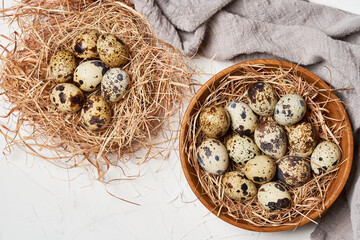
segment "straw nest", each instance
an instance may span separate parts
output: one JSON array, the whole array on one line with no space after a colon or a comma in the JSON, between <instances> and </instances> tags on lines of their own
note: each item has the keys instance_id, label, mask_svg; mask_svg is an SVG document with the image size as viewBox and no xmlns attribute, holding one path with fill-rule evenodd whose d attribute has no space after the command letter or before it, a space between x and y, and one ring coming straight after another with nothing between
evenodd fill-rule
<instances>
[{"instance_id":1,"label":"straw nest","mask_svg":"<svg viewBox=\"0 0 360 240\"><path fill-rule=\"evenodd\" d=\"M27 153L42 157L62 167L93 166L97 169L98 179L102 178L111 165L119 165L134 157L138 150L137 163L140 164L154 158L166 158L165 148L160 145L177 138L177 131L171 129L171 122L178 120L173 116L181 108L183 100L191 91L191 77L187 70L187 60L178 50L158 39L146 19L125 2L109 0L96 1L86 0L25 0L8 9L4 9L2 13L10 24L17 25L19 30L9 37L1 36L10 43L6 46L1 46L3 50L1 57L2 65L0 85L3 96L10 106L8 117L14 113L16 120L16 129L11 129L3 125L2 132L9 144L5 150L10 152L14 144L25 144ZM72 39L85 29L95 29L102 33L114 34L123 40L130 49L131 60L124 68L130 76L132 87L123 100L111 106L113 112L111 125L103 132L92 132L83 128L79 122L80 113L68 114L58 112L51 103L49 97L50 90L57 84L50 77L48 67L51 56L59 49L71 50ZM40 151L48 148L52 153L52 157Z\"/></svg>"},{"instance_id":2,"label":"straw nest","mask_svg":"<svg viewBox=\"0 0 360 240\"><path fill-rule=\"evenodd\" d=\"M251 84L255 82L262 81L271 85L279 97L289 93L296 93L304 97L307 104L308 110L304 120L311 123L318 133L319 141L324 140L329 140L338 144L342 135L342 131L345 127L345 116L339 116L339 119L332 119L327 116L326 104L332 101L341 101L330 99L330 90L323 89L319 89L312 84L307 83L302 77L297 75L294 69L288 69L279 67L277 70L263 65L252 65L244 64L243 68L238 69L235 73L230 74L220 81L219 85L210 87L211 93L205 100L201 106L197 106L195 110L195 114L190 118L188 123L189 129L185 138L184 146L184 150L188 156L188 160L191 166L193 166L204 194L207 194L218 210L214 211L215 214L223 213L232 217L236 220L244 220L258 227L265 226L297 225L312 211L323 211L325 208L325 198L328 189L333 180L336 178L339 167L346 159L342 162L333 170L318 176L314 176L311 180L302 186L293 188L288 188L293 200L292 207L288 210L280 212L268 212L261 206L256 197L250 200L242 201L235 201L228 198L224 193L223 187L221 183L223 176L218 176L209 174L202 170L197 161L196 154L196 149L206 137L202 132L199 125L199 117L202 110L211 105L215 105L225 107L227 103L236 100L247 102L247 91ZM228 171L238 170L242 172L242 167L231 160ZM224 137L219 140L225 143L232 133L229 131ZM273 117L260 117L260 122L268 120ZM326 101L319 101L319 96Z\"/></svg>"}]
</instances>

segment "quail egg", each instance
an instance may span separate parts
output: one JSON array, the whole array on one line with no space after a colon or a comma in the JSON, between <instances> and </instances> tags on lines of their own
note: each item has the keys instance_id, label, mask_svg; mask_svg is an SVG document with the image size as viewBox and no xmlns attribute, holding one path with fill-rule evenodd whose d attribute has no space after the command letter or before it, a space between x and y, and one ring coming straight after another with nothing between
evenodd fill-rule
<instances>
[{"instance_id":1,"label":"quail egg","mask_svg":"<svg viewBox=\"0 0 360 240\"><path fill-rule=\"evenodd\" d=\"M197 159L200 166L206 171L213 174L220 175L226 172L229 162L228 157L225 146L219 141L216 139L208 139L204 141L203 141L197 149Z\"/></svg>"},{"instance_id":2,"label":"quail egg","mask_svg":"<svg viewBox=\"0 0 360 240\"><path fill-rule=\"evenodd\" d=\"M244 168L244 173L247 178L252 181L259 184L263 184L272 180L274 177L276 173L276 165L274 161L270 157L263 155L259 155L252 159L247 162Z\"/></svg>"},{"instance_id":3,"label":"quail egg","mask_svg":"<svg viewBox=\"0 0 360 240\"><path fill-rule=\"evenodd\" d=\"M85 30L75 37L72 44L72 48L76 56L80 58L86 59L90 59L95 58L98 56L97 48L97 44L98 36L101 34L96 30L92 30L88 29L90 30Z\"/></svg>"},{"instance_id":4,"label":"quail egg","mask_svg":"<svg viewBox=\"0 0 360 240\"><path fill-rule=\"evenodd\" d=\"M281 184L276 182L270 182L265 184L264 184L259 188L258 193L258 198L259 202L266 210L271 211L280 211L288 209L291 205L292 199L291 201L291 196L287 189Z\"/></svg>"},{"instance_id":5,"label":"quail egg","mask_svg":"<svg viewBox=\"0 0 360 240\"><path fill-rule=\"evenodd\" d=\"M255 184L252 182L248 180L238 171L231 171L233 172L228 172L224 174L224 176L222 180L222 184L224 188L224 192L226 196L234 200L240 201L241 200L245 200L253 198L257 193L257 189Z\"/></svg>"},{"instance_id":6,"label":"quail egg","mask_svg":"<svg viewBox=\"0 0 360 240\"><path fill-rule=\"evenodd\" d=\"M310 123L303 122L295 125L285 127L288 133L288 139L290 150L290 154L293 155L302 157L306 157L310 156L314 149L316 145L316 132L315 130Z\"/></svg>"},{"instance_id":7,"label":"quail egg","mask_svg":"<svg viewBox=\"0 0 360 240\"><path fill-rule=\"evenodd\" d=\"M242 165L249 161L249 160L254 158L256 156L261 154L260 150L250 137L246 136L240 136L239 134L235 134L231 138L230 137L226 143L226 147L230 158L235 162Z\"/></svg>"},{"instance_id":8,"label":"quail egg","mask_svg":"<svg viewBox=\"0 0 360 240\"><path fill-rule=\"evenodd\" d=\"M81 111L81 120L84 126L88 129L94 131L101 130L105 128L110 122L111 120L111 110L108 104L103 97L97 95L93 95L89 97L88 98L83 107Z\"/></svg>"},{"instance_id":9,"label":"quail egg","mask_svg":"<svg viewBox=\"0 0 360 240\"><path fill-rule=\"evenodd\" d=\"M200 117L200 125L202 130L205 135L211 138L216 138L224 136L228 130L228 129L230 125L230 118L228 113L224 108L217 106L211 106L206 108L201 112Z\"/></svg>"},{"instance_id":10,"label":"quail egg","mask_svg":"<svg viewBox=\"0 0 360 240\"><path fill-rule=\"evenodd\" d=\"M258 118L247 104L239 101L235 101L228 103L226 109L228 112L230 116L231 122L231 126L232 130L242 135L249 135L254 132L255 129L258 121Z\"/></svg>"},{"instance_id":11,"label":"quail egg","mask_svg":"<svg viewBox=\"0 0 360 240\"><path fill-rule=\"evenodd\" d=\"M256 113L261 116L269 116L274 114L275 105L276 105L278 99L273 89L269 84L262 82L258 82L253 84L252 84L248 90L247 94L250 108Z\"/></svg>"},{"instance_id":12,"label":"quail egg","mask_svg":"<svg viewBox=\"0 0 360 240\"><path fill-rule=\"evenodd\" d=\"M305 100L300 95L296 94L287 94L280 98L275 107L275 111L274 114L275 120L281 125L286 125L284 126L292 125L302 120L306 112L306 107Z\"/></svg>"},{"instance_id":13,"label":"quail egg","mask_svg":"<svg viewBox=\"0 0 360 240\"><path fill-rule=\"evenodd\" d=\"M89 60L91 61L86 61L80 64L76 69L74 73L74 84L84 91L89 92L96 90L99 87L104 74L107 72L107 68L103 62L99 60Z\"/></svg>"},{"instance_id":14,"label":"quail egg","mask_svg":"<svg viewBox=\"0 0 360 240\"><path fill-rule=\"evenodd\" d=\"M50 97L51 102L55 105L58 110L62 112L76 112L81 109L82 106L84 102L84 96L82 92L79 88L72 84L68 83L61 83L57 85L51 90Z\"/></svg>"},{"instance_id":15,"label":"quail egg","mask_svg":"<svg viewBox=\"0 0 360 240\"><path fill-rule=\"evenodd\" d=\"M99 53L100 58L104 63L110 67L119 67L124 64L128 62L129 58L129 51L127 47L122 40L113 35L109 34L103 34L98 38L97 45L97 49Z\"/></svg>"},{"instance_id":16,"label":"quail egg","mask_svg":"<svg viewBox=\"0 0 360 240\"><path fill-rule=\"evenodd\" d=\"M50 61L50 68L52 77L54 78L56 82L61 83L70 81L73 77L73 74L76 68L76 60L74 55L70 52L66 50L60 50L55 53L52 57Z\"/></svg>"},{"instance_id":17,"label":"quail egg","mask_svg":"<svg viewBox=\"0 0 360 240\"><path fill-rule=\"evenodd\" d=\"M129 90L130 86L130 82L129 77L125 71L123 69L119 68L112 68L106 72L103 77L101 83L101 91L103 98L109 102L116 102L120 100L126 93Z\"/></svg>"},{"instance_id":18,"label":"quail egg","mask_svg":"<svg viewBox=\"0 0 360 240\"><path fill-rule=\"evenodd\" d=\"M339 148L336 144L329 141L325 141L320 143L316 146L316 147L311 156L311 167L314 173L317 174L321 174L331 170L335 168L335 167L339 162L341 158L341 152Z\"/></svg>"},{"instance_id":19,"label":"quail egg","mask_svg":"<svg viewBox=\"0 0 360 240\"><path fill-rule=\"evenodd\" d=\"M302 185L309 181L311 177L311 171L310 164L308 161L301 157L295 156L285 156L276 162L277 168L277 178L284 183L290 186L297 187Z\"/></svg>"},{"instance_id":20,"label":"quail egg","mask_svg":"<svg viewBox=\"0 0 360 240\"><path fill-rule=\"evenodd\" d=\"M287 140L285 130L274 121L270 121L266 122L263 122L258 125L255 130L254 136L255 142L260 149L267 155L276 159L278 159L284 156L286 152L287 148Z\"/></svg>"}]
</instances>

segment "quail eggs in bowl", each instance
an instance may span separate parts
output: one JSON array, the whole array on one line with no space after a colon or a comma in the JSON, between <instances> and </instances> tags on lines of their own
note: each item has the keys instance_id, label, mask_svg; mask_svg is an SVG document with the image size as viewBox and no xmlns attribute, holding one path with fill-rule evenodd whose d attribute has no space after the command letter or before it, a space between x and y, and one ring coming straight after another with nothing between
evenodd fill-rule
<instances>
[{"instance_id":1,"label":"quail eggs in bowl","mask_svg":"<svg viewBox=\"0 0 360 240\"><path fill-rule=\"evenodd\" d=\"M204 206L221 219L235 226L252 231L265 232L271 232L289 230L305 224L316 218L332 205L343 189L351 169L353 154L353 140L351 126L348 116L341 102L328 85L313 73L295 64L283 61L264 59L235 64L211 77L197 92L191 101L184 115L181 127L180 138L180 157L183 171L191 189ZM204 106L215 105L226 109L230 118L230 126L226 133L214 137L227 147L229 157L227 170L223 171L219 174L213 174L200 166L196 156L196 149L208 138L200 126L200 114ZM300 92L296 88L280 89L279 85L286 84L286 80L280 79L274 85L270 77L261 84L260 74L277 77L281 69L288 71L300 78L302 83L310 85L317 89L325 89L331 101L326 101L325 95L312 92L312 99L316 104L327 103L325 107L328 117L325 123L329 126L340 123L332 120L344 115L344 121L341 122L341 137L337 137L338 144L341 154L333 144L327 143L316 148L316 143L321 143L324 139L315 135L312 128L317 119L311 119L313 108L309 102L309 97ZM324 170L318 171L320 169L329 169L326 173L336 172L336 178L329 182L328 189L323 199L323 207L305 212L306 218L299 214L295 218L282 220L277 224L271 224L265 221L254 224L255 215L249 215L254 212L273 222L279 221L271 217L296 211L298 206L294 201L294 192L301 188L311 188L315 177L322 177ZM251 160L235 157L240 145L246 151L252 151ZM321 154L322 149L331 149L331 155L326 158L326 163L320 163L319 159L325 159ZM246 183L243 188L251 189L251 198L244 197L240 183ZM238 215L226 206L230 200L242 214ZM299 174L303 174L303 178L292 182L290 173L295 177ZM297 162L292 172L287 169ZM257 188L257 196L252 195L256 192L250 180ZM248 146L244 145L246 138L250 138ZM252 205L256 205L258 210L252 211ZM282 173L275 171L280 166ZM333 164L337 168L328 167ZM248 214L244 219L243 214Z\"/></svg>"}]
</instances>

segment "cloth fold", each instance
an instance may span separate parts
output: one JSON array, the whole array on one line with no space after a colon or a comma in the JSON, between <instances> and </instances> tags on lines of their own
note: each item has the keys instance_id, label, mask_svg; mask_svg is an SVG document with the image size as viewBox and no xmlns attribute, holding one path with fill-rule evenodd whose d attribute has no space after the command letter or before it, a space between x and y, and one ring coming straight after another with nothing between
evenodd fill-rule
<instances>
[{"instance_id":1,"label":"cloth fold","mask_svg":"<svg viewBox=\"0 0 360 240\"><path fill-rule=\"evenodd\" d=\"M192 55L197 53L210 58L214 57L220 60L226 60L233 59L237 61L261 58L272 58L283 59L303 65L329 83L335 88L351 87L355 90L337 92L338 96L351 108L347 108L355 135L355 148L359 147L360 112L356 110L360 103L360 16L337 9L300 0L211 0L132 0L136 9L146 15L148 20L160 38L178 48L185 54ZM312 239L349 239L349 235L356 239L360 239L360 167L357 163L360 157L357 150L354 156L354 163L350 179L346 187L346 192L324 216L322 221L311 236ZM331 69L332 80L328 69Z\"/></svg>"}]
</instances>

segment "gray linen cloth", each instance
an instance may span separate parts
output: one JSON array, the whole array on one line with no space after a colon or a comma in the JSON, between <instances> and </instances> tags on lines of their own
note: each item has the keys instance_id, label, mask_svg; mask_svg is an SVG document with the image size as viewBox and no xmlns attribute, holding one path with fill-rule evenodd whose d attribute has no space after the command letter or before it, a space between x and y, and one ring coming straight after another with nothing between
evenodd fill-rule
<instances>
[{"instance_id":1,"label":"gray linen cloth","mask_svg":"<svg viewBox=\"0 0 360 240\"><path fill-rule=\"evenodd\" d=\"M159 37L181 50L184 54L193 55L197 53L210 58L214 56L220 60L234 59L239 61L260 58L275 58L300 63L329 83L330 75L326 66L330 68L332 73L332 87L336 88L353 87L355 90L338 92L339 97L352 107L347 109L350 117L355 135L355 155L353 169L344 194L335 203L324 215L321 222L311 236L312 239L360 239L360 174L359 157L360 113L358 109L360 102L360 16L325 6L298 0L178 0L133 0L136 9L145 14Z\"/></svg>"}]
</instances>

